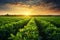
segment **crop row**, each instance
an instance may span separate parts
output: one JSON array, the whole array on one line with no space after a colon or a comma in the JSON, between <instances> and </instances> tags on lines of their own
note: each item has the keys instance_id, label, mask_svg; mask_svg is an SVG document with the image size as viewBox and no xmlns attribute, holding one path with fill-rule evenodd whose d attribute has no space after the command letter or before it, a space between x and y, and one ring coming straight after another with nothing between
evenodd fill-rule
<instances>
[{"instance_id":1,"label":"crop row","mask_svg":"<svg viewBox=\"0 0 60 40\"><path fill-rule=\"evenodd\" d=\"M39 36L41 36L42 40L60 40L60 29L58 28L54 25L49 22L45 21L42 19L40 19L36 18L35 21L38 27L39 32Z\"/></svg>"},{"instance_id":2,"label":"crop row","mask_svg":"<svg viewBox=\"0 0 60 40\"><path fill-rule=\"evenodd\" d=\"M26 20L20 20L16 22L14 22L7 24L1 26L0 29L0 40L8 40L8 36L9 38L11 33L15 35L18 31L18 29L23 28L25 24L26 25L28 23L29 19L24 19Z\"/></svg>"},{"instance_id":3,"label":"crop row","mask_svg":"<svg viewBox=\"0 0 60 40\"><path fill-rule=\"evenodd\" d=\"M18 31L16 35L11 34L11 38L10 36L9 39L14 40L38 40L39 35L38 37L38 31L37 27L33 18L32 18L26 26L23 27L25 28L19 29L19 33Z\"/></svg>"},{"instance_id":4,"label":"crop row","mask_svg":"<svg viewBox=\"0 0 60 40\"><path fill-rule=\"evenodd\" d=\"M60 17L39 17L39 18L49 22L54 25L58 28L60 28Z\"/></svg>"},{"instance_id":5,"label":"crop row","mask_svg":"<svg viewBox=\"0 0 60 40\"><path fill-rule=\"evenodd\" d=\"M20 18L9 17L5 18L7 17L2 17L4 18L0 18L0 26L10 23L20 21L18 20L22 20L24 19Z\"/></svg>"}]
</instances>

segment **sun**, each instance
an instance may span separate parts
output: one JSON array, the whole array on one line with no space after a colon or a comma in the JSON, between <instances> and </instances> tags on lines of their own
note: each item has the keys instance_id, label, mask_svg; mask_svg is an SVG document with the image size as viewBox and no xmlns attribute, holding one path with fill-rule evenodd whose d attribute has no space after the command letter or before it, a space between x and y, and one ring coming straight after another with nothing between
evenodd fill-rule
<instances>
[{"instance_id":1,"label":"sun","mask_svg":"<svg viewBox=\"0 0 60 40\"><path fill-rule=\"evenodd\" d=\"M29 14L31 13L28 12L24 13L24 15L31 15Z\"/></svg>"},{"instance_id":2,"label":"sun","mask_svg":"<svg viewBox=\"0 0 60 40\"><path fill-rule=\"evenodd\" d=\"M24 15L28 15L27 16L31 14L31 12L30 11L26 11L24 14Z\"/></svg>"}]
</instances>

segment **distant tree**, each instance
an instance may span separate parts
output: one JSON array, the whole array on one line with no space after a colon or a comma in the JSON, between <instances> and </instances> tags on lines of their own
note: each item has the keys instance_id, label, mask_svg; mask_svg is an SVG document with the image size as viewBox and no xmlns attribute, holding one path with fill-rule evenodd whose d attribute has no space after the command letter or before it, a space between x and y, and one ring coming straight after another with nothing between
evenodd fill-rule
<instances>
[{"instance_id":1,"label":"distant tree","mask_svg":"<svg viewBox=\"0 0 60 40\"><path fill-rule=\"evenodd\" d=\"M9 14L6 14L6 16L9 16Z\"/></svg>"}]
</instances>

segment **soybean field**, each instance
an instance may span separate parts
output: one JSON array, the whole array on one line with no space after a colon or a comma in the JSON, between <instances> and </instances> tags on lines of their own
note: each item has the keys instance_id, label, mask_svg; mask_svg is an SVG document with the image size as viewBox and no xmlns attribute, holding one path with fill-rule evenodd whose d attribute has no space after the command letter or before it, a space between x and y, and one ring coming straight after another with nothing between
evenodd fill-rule
<instances>
[{"instance_id":1,"label":"soybean field","mask_svg":"<svg viewBox=\"0 0 60 40\"><path fill-rule=\"evenodd\" d=\"M4 16L0 17L0 40L60 40L60 16L55 16L47 17L47 16L45 17L41 16L43 17L38 16L40 17L31 17L27 16L23 17L25 16L21 17L22 16L18 17L12 17L14 16L10 17L9 16L5 17L2 17Z\"/></svg>"}]
</instances>

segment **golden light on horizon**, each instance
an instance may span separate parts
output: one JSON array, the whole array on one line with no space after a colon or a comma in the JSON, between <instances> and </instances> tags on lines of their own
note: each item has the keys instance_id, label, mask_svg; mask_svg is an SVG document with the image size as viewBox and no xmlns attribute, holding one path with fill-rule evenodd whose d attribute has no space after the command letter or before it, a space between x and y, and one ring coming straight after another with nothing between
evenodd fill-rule
<instances>
[{"instance_id":1,"label":"golden light on horizon","mask_svg":"<svg viewBox=\"0 0 60 40\"><path fill-rule=\"evenodd\" d=\"M27 16L32 14L31 11L26 11L21 14L26 15L27 15Z\"/></svg>"},{"instance_id":2,"label":"golden light on horizon","mask_svg":"<svg viewBox=\"0 0 60 40\"><path fill-rule=\"evenodd\" d=\"M50 10L46 8L43 6L34 6L30 7L29 5L23 5L17 4L19 5L13 5L9 4L10 8L9 10L1 11L0 10L1 16L3 14L7 14L7 13L11 15L46 15L53 14L57 13L58 15L58 12L53 10Z\"/></svg>"}]
</instances>

